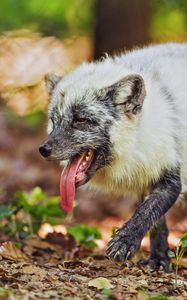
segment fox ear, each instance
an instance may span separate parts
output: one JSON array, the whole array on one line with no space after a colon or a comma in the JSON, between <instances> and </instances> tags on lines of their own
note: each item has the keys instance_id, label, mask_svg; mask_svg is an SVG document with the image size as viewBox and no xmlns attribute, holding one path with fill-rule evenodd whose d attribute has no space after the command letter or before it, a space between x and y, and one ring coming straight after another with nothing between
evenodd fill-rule
<instances>
[{"instance_id":1,"label":"fox ear","mask_svg":"<svg viewBox=\"0 0 187 300\"><path fill-rule=\"evenodd\" d=\"M46 75L45 76L45 82L48 93L51 95L54 89L57 84L57 83L63 78L54 74L48 74Z\"/></svg>"},{"instance_id":2,"label":"fox ear","mask_svg":"<svg viewBox=\"0 0 187 300\"><path fill-rule=\"evenodd\" d=\"M143 77L137 74L133 74L135 75L129 75L125 77L113 85L111 87L113 91L113 101L115 106L120 108L124 113L131 114L136 114L141 111L144 99L146 95L145 87Z\"/></svg>"}]
</instances>

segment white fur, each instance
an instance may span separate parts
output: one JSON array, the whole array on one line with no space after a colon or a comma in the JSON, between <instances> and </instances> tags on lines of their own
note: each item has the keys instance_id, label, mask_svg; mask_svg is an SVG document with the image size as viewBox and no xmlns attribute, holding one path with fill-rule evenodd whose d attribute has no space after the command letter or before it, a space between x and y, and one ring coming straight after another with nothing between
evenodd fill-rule
<instances>
[{"instance_id":1,"label":"white fur","mask_svg":"<svg viewBox=\"0 0 187 300\"><path fill-rule=\"evenodd\" d=\"M181 163L181 173L184 184L187 184L187 44L181 44L171 43L135 50L126 54L113 58L108 57L97 63L85 63L69 74L64 77L57 85L51 106L60 101L60 94L63 90L65 96L62 109L64 110L69 106L71 102L80 101L86 90L92 95L92 91L99 90L115 83L128 75L135 74L140 74L144 79L146 94L140 116L129 120L125 115L113 125L110 132L111 140L114 146L114 159L110 166L108 166L98 171L90 182L90 184L99 188L112 192L121 194L127 191L142 191L148 189L151 182L158 180L161 175L163 170L175 167ZM164 89L169 91L170 95L170 101L163 91Z\"/></svg>"}]
</instances>

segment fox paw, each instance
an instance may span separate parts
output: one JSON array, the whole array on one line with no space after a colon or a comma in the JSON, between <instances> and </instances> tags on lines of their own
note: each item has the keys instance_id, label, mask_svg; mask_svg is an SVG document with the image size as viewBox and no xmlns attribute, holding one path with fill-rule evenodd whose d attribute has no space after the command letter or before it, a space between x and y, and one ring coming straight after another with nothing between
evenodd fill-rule
<instances>
[{"instance_id":1,"label":"fox paw","mask_svg":"<svg viewBox=\"0 0 187 300\"><path fill-rule=\"evenodd\" d=\"M136 235L136 236L131 233L134 232L126 227L122 227L118 232L114 238L108 243L108 246L106 252L107 256L115 260L123 262L124 261L131 258L139 248L142 240L142 237Z\"/></svg>"},{"instance_id":2,"label":"fox paw","mask_svg":"<svg viewBox=\"0 0 187 300\"><path fill-rule=\"evenodd\" d=\"M171 271L170 260L168 256L162 257L164 256L160 257L158 256L152 257L151 256L144 260L142 260L138 263L145 267L149 267L154 270L164 270L165 272L169 272Z\"/></svg>"}]
</instances>

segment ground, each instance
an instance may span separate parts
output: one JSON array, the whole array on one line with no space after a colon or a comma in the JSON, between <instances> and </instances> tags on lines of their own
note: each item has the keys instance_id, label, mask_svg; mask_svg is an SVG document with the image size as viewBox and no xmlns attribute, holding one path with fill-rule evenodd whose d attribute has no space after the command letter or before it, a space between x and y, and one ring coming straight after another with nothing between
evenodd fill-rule
<instances>
[{"instance_id":1,"label":"ground","mask_svg":"<svg viewBox=\"0 0 187 300\"><path fill-rule=\"evenodd\" d=\"M180 268L177 277L177 286L175 286L175 273L173 272L166 274L161 270L156 272L139 266L134 262L129 262L123 265L115 263L106 258L103 252L96 252L77 246L73 240L68 240L68 244L57 244L60 235L50 237L51 243L36 238L26 242L22 246L22 250L17 248L12 242L6 242L1 245L0 250L1 254L0 269L0 280L2 288L0 288L0 299L19 299L23 300L30 299L53 299L76 300L83 299L87 300L96 299L114 299L118 300L125 299L133 299L144 300L153 299L157 300L172 299L180 300L187 299L187 265L183 264L183 268Z\"/></svg>"}]
</instances>

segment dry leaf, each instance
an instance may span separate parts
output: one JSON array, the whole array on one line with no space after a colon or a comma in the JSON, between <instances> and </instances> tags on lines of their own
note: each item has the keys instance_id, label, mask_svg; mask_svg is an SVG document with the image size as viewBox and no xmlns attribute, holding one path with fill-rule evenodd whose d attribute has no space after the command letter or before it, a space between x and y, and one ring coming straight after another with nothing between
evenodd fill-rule
<instances>
[{"instance_id":1,"label":"dry leaf","mask_svg":"<svg viewBox=\"0 0 187 300\"><path fill-rule=\"evenodd\" d=\"M114 285L111 284L109 280L103 277L100 277L93 279L88 282L88 286L90 287L94 287L100 290L105 289L110 289L114 288Z\"/></svg>"},{"instance_id":2,"label":"dry leaf","mask_svg":"<svg viewBox=\"0 0 187 300\"><path fill-rule=\"evenodd\" d=\"M10 241L9 241L1 244L0 249L0 253L3 258L15 261L21 261L19 260L29 261L29 259L20 249L16 247L14 243Z\"/></svg>"},{"instance_id":3,"label":"dry leaf","mask_svg":"<svg viewBox=\"0 0 187 300\"><path fill-rule=\"evenodd\" d=\"M32 240L25 241L25 245L27 245L29 247L38 249L47 250L55 251L55 246L54 246L47 242L42 240L36 239Z\"/></svg>"},{"instance_id":4,"label":"dry leaf","mask_svg":"<svg viewBox=\"0 0 187 300\"><path fill-rule=\"evenodd\" d=\"M39 276L41 280L47 275L47 272L43 269L35 265L26 265L28 266L23 266L22 268L22 272L26 274L32 274L37 275Z\"/></svg>"},{"instance_id":5,"label":"dry leaf","mask_svg":"<svg viewBox=\"0 0 187 300\"><path fill-rule=\"evenodd\" d=\"M181 280L182 279L177 279L177 286L187 288L187 281ZM175 279L172 279L171 281L173 284L174 286L175 282Z\"/></svg>"}]
</instances>

